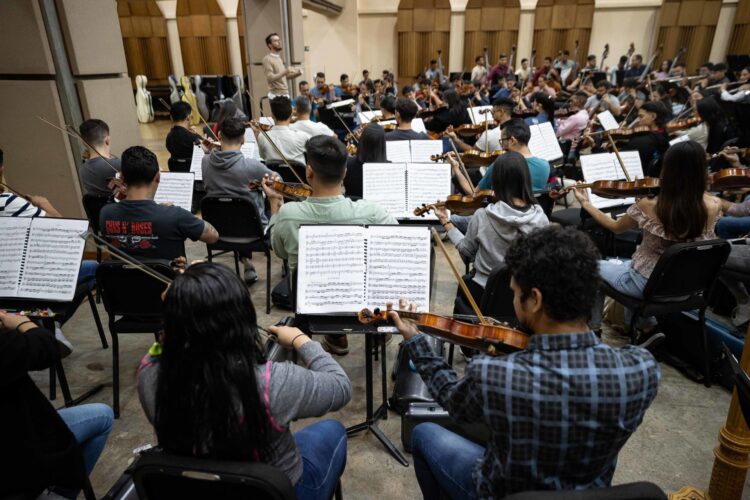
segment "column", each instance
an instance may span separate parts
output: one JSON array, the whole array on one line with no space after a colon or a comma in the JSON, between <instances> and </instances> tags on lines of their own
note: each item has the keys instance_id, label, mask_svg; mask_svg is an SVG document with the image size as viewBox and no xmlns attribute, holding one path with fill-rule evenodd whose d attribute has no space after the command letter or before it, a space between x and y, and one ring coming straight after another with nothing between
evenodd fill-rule
<instances>
[{"instance_id":1,"label":"column","mask_svg":"<svg viewBox=\"0 0 750 500\"><path fill-rule=\"evenodd\" d=\"M157 6L166 20L167 38L168 47L172 64L172 72L178 80L185 74L183 61L181 51L180 40L176 16L177 0L156 0Z\"/></svg>"},{"instance_id":2,"label":"column","mask_svg":"<svg viewBox=\"0 0 750 500\"><path fill-rule=\"evenodd\" d=\"M238 20L237 16L239 0L217 0L219 6L226 19L226 40L228 51L230 66L230 70L231 74L240 76L241 83L243 80L243 66L241 58L240 42Z\"/></svg>"},{"instance_id":3,"label":"column","mask_svg":"<svg viewBox=\"0 0 750 500\"><path fill-rule=\"evenodd\" d=\"M464 71L464 63L463 59L464 53L465 23L465 10L469 0L450 0L451 12L450 27L449 50L449 72L460 72Z\"/></svg>"},{"instance_id":4,"label":"column","mask_svg":"<svg viewBox=\"0 0 750 500\"><path fill-rule=\"evenodd\" d=\"M535 16L534 10L536 5L536 0L520 1L521 10L519 20L517 47L517 56L514 63L517 68L519 67L523 58L531 59L531 53L533 48L533 40ZM541 65L540 54L538 54L534 64L537 66Z\"/></svg>"},{"instance_id":5,"label":"column","mask_svg":"<svg viewBox=\"0 0 750 500\"><path fill-rule=\"evenodd\" d=\"M737 9L737 2L724 0L722 4L718 20L716 26L710 53L709 60L715 63L724 62L731 35L733 31L735 14Z\"/></svg>"}]
</instances>

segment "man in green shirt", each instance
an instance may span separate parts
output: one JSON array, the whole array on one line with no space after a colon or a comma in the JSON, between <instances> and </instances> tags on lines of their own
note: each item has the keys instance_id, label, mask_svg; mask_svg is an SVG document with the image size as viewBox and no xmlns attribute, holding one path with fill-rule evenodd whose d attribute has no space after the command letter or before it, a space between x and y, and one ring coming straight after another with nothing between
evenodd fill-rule
<instances>
[{"instance_id":1,"label":"man in green shirt","mask_svg":"<svg viewBox=\"0 0 750 500\"><path fill-rule=\"evenodd\" d=\"M317 136L308 140L306 144L306 180L312 188L312 195L303 201L284 204L282 195L271 188L271 179L264 179L263 188L269 200L272 216L269 224L272 246L277 256L287 260L292 270L298 266L298 229L304 224L397 224L396 220L381 207L365 200L353 201L343 196L342 185L346 172L347 153L343 144L335 137ZM348 354L348 343L345 335L331 335L324 338L323 347L330 352L341 355Z\"/></svg>"}]
</instances>

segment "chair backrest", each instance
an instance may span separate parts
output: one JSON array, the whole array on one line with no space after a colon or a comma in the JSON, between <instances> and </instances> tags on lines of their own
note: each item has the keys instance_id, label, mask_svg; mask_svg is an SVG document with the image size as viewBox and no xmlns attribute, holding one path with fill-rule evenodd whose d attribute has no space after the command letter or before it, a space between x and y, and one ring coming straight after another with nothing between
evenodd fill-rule
<instances>
[{"instance_id":1,"label":"chair backrest","mask_svg":"<svg viewBox=\"0 0 750 500\"><path fill-rule=\"evenodd\" d=\"M542 191L540 192L534 193L534 197L541 207L544 213L549 218L554 208L555 201L551 198L548 191Z\"/></svg>"},{"instance_id":2,"label":"chair backrest","mask_svg":"<svg viewBox=\"0 0 750 500\"><path fill-rule=\"evenodd\" d=\"M203 219L214 226L222 239L232 238L237 239L255 239L263 237L263 227L256 205L247 199L228 197L206 197L201 201L201 210Z\"/></svg>"},{"instance_id":3,"label":"chair backrest","mask_svg":"<svg viewBox=\"0 0 750 500\"><path fill-rule=\"evenodd\" d=\"M222 461L168 454L160 450L150 451L140 456L133 466L133 479L139 498L155 500L179 498L183 500L194 500L212 498L227 500L241 499L276 500L292 500L296 498L294 487L286 475L280 470L270 465L259 463Z\"/></svg>"},{"instance_id":4,"label":"chair backrest","mask_svg":"<svg viewBox=\"0 0 750 500\"><path fill-rule=\"evenodd\" d=\"M83 206L91 227L96 234L100 233L99 220L100 222L100 213L103 207L110 202L111 197L106 197L87 194L83 196L82 201Z\"/></svg>"},{"instance_id":5,"label":"chair backrest","mask_svg":"<svg viewBox=\"0 0 750 500\"><path fill-rule=\"evenodd\" d=\"M102 295L103 304L110 317L119 316L133 316L150 319L161 316L163 308L161 296L166 287L164 283L145 273L129 264L118 261L106 261L99 265L96 272L97 287ZM156 260L140 261L148 267L170 279L174 278L174 272L166 261Z\"/></svg>"},{"instance_id":6,"label":"chair backrest","mask_svg":"<svg viewBox=\"0 0 750 500\"><path fill-rule=\"evenodd\" d=\"M267 160L265 163L269 169L279 174L284 182L291 183L299 183L300 179L305 180L306 178L305 169L305 165L294 161L289 160L289 164L299 176L299 178L295 175L283 160L277 160Z\"/></svg>"},{"instance_id":7,"label":"chair backrest","mask_svg":"<svg viewBox=\"0 0 750 500\"><path fill-rule=\"evenodd\" d=\"M510 287L511 272L504 264L500 264L493 269L490 274L483 293L480 305L480 309L483 315L507 322L513 325L518 324L513 305L513 292Z\"/></svg>"},{"instance_id":8,"label":"chair backrest","mask_svg":"<svg viewBox=\"0 0 750 500\"><path fill-rule=\"evenodd\" d=\"M661 301L674 299L680 297L702 295L706 297L728 256L730 251L730 244L723 240L697 241L695 242L677 243L669 247L662 255L656 265L644 289L643 296L646 301Z\"/></svg>"},{"instance_id":9,"label":"chair backrest","mask_svg":"<svg viewBox=\"0 0 750 500\"><path fill-rule=\"evenodd\" d=\"M505 500L667 500L667 495L655 484L648 482L635 482L606 488L583 490L541 491L529 491L518 493L505 497Z\"/></svg>"},{"instance_id":10,"label":"chair backrest","mask_svg":"<svg viewBox=\"0 0 750 500\"><path fill-rule=\"evenodd\" d=\"M738 399L746 424L750 421L750 376L742 370L736 358L724 342L722 345L724 352L734 376L737 391Z\"/></svg>"}]
</instances>

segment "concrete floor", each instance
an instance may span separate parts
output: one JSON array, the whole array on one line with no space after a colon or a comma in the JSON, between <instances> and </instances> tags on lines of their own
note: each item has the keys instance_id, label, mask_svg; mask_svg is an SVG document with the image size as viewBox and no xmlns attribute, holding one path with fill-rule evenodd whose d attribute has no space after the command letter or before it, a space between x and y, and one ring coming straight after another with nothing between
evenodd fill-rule
<instances>
[{"instance_id":1,"label":"concrete floor","mask_svg":"<svg viewBox=\"0 0 750 500\"><path fill-rule=\"evenodd\" d=\"M718 433L725 420L730 399L729 391L717 386L707 388L689 380L668 365L662 364L662 380L658 395L639 428L621 451L614 484L643 480L652 481L668 492L673 492L686 485L708 487ZM115 423L105 449L91 477L94 488L99 496L103 495L116 480L131 460L134 448L156 443L154 434L141 409L134 387L135 374L139 361L153 341L152 335L122 335L120 341L121 417ZM348 463L342 480L345 497L360 499L391 498L420 498L419 490L412 467L403 467L387 453L376 438L368 433L362 433L348 440ZM88 401L112 404L111 349L102 350L89 307L84 304L63 330L76 347L74 353L63 361L74 397L97 383L106 384L105 388ZM362 421L365 413L364 339L350 335L350 355L337 358L348 374L354 387L353 401L341 411L328 415L348 426ZM438 253L432 311L450 315L456 285L444 257ZM265 314L265 266L262 258L256 257L255 263L261 280L250 288L260 324L270 325L291 313L274 308L269 316ZM165 121L143 127L144 144L157 151L162 165L166 166L163 138L168 128ZM378 425L401 451L400 417L391 412L388 419ZM188 242L187 251L189 260L205 257L205 245ZM271 281L275 285L281 278L281 262L274 257ZM47 372L32 374L40 389L47 390ZM398 337L388 347L389 370L398 348ZM316 419L308 419L293 423L293 429L304 428ZM605 341L616 344L623 341L605 330ZM216 260L231 266L231 257L224 256ZM460 356L456 364L458 371L463 370L464 363ZM106 326L106 314L101 304L98 309ZM454 262L459 262L457 253L449 246ZM59 395L55 405L62 404Z\"/></svg>"}]
</instances>

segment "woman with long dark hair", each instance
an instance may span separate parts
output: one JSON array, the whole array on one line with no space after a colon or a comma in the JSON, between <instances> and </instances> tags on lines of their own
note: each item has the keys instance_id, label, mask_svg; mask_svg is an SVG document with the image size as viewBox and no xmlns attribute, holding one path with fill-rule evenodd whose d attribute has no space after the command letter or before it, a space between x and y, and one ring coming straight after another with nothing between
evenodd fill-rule
<instances>
[{"instance_id":1,"label":"woman with long dark hair","mask_svg":"<svg viewBox=\"0 0 750 500\"><path fill-rule=\"evenodd\" d=\"M345 195L350 198L360 199L363 196L362 175L363 163L387 163L385 131L384 128L376 123L371 123L364 128L357 144L357 154L348 157L346 166L347 170L344 180Z\"/></svg>"},{"instance_id":2,"label":"woman with long dark hair","mask_svg":"<svg viewBox=\"0 0 750 500\"><path fill-rule=\"evenodd\" d=\"M164 295L164 332L162 343L154 345L142 362L138 374L139 397L147 417L154 426L160 446L173 453L217 459L268 463L282 470L294 485L299 498L329 499L344 468L346 457L346 436L344 427L335 420L320 421L292 435L288 426L292 420L320 415L343 407L351 398L351 385L344 371L318 343L311 340L298 329L289 327L270 327L282 346L295 349L304 366L264 360L258 337L255 312L247 287L230 269L216 264L198 263L177 276Z\"/></svg>"},{"instance_id":3,"label":"woman with long dark hair","mask_svg":"<svg viewBox=\"0 0 750 500\"><path fill-rule=\"evenodd\" d=\"M723 110L718 103L713 97L707 97L697 101L696 106L696 112L706 126L707 135L705 151L710 154L718 153L722 149L722 145L728 140L732 138L729 122Z\"/></svg>"},{"instance_id":4,"label":"woman with long dark hair","mask_svg":"<svg viewBox=\"0 0 750 500\"><path fill-rule=\"evenodd\" d=\"M425 121L425 126L429 131L436 132L443 132L450 126L456 128L463 124L472 124L471 119L466 104L455 89L451 88L443 92L442 99L436 94L433 94L433 105L440 109L433 117Z\"/></svg>"},{"instance_id":5,"label":"woman with long dark hair","mask_svg":"<svg viewBox=\"0 0 750 500\"><path fill-rule=\"evenodd\" d=\"M645 286L657 262L666 249L674 243L681 242L707 240L716 238L714 230L720 211L720 201L706 192L706 165L705 154L701 146L692 140L670 146L665 155L661 174L659 195L653 198L642 198L629 207L625 215L616 219L602 212L591 204L586 191L575 189L575 195L582 207L600 225L617 234L636 228L643 229L643 239L630 260L625 262L600 260L601 278L622 292L637 298L641 298ZM653 329L656 323L652 317L639 323L644 332Z\"/></svg>"},{"instance_id":6,"label":"woman with long dark hair","mask_svg":"<svg viewBox=\"0 0 750 500\"><path fill-rule=\"evenodd\" d=\"M548 225L548 219L532 194L531 178L526 160L520 153L509 151L496 159L492 168L492 185L497 202L476 211L469 221L466 234L462 234L452 223L448 214L444 207L435 209L436 214L446 230L449 238L454 244L465 262L474 262L475 274L467 284L472 295L476 301L480 301L489 275L493 268L504 262L505 253L512 242L517 236Z\"/></svg>"},{"instance_id":7,"label":"woman with long dark hair","mask_svg":"<svg viewBox=\"0 0 750 500\"><path fill-rule=\"evenodd\" d=\"M553 130L556 130L555 119L555 101L547 94L543 92L535 92L531 97L532 109L538 113L534 116L528 117L523 120L529 125L539 124L549 122L552 124Z\"/></svg>"},{"instance_id":8,"label":"woman with long dark hair","mask_svg":"<svg viewBox=\"0 0 750 500\"><path fill-rule=\"evenodd\" d=\"M669 146L669 139L665 132L666 121L669 114L667 109L663 103L650 101L644 104L639 108L636 127L645 131L634 134L620 149L624 151L638 151L644 172L647 176L658 177L661 167L663 155Z\"/></svg>"}]
</instances>

